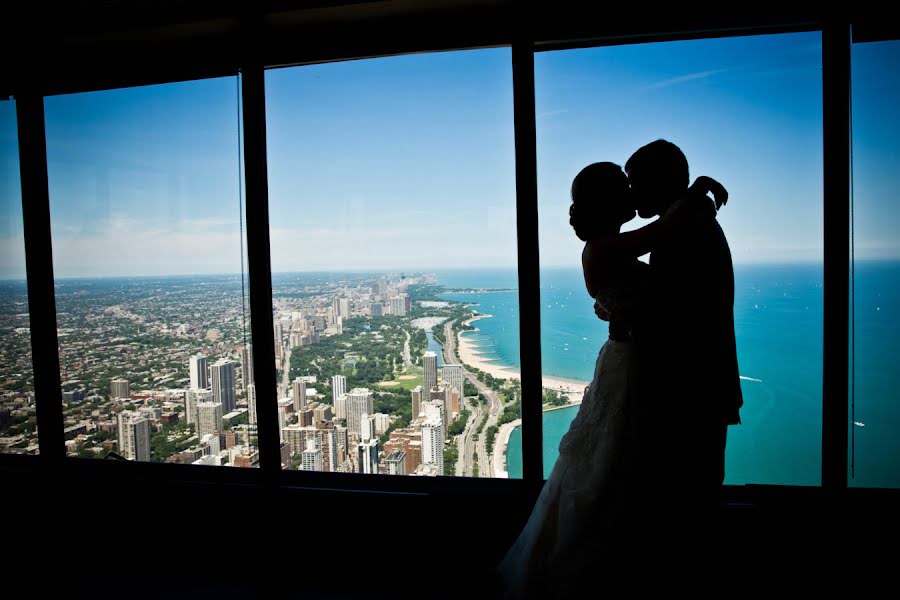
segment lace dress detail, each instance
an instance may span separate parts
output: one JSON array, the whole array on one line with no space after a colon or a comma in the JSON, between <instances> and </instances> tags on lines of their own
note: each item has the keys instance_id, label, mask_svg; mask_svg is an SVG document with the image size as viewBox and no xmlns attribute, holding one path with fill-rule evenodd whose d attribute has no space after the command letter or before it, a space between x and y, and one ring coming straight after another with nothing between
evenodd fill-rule
<instances>
[{"instance_id":1,"label":"lace dress detail","mask_svg":"<svg viewBox=\"0 0 900 600\"><path fill-rule=\"evenodd\" d=\"M625 498L624 468L627 463L627 414L629 395L634 388L634 350L632 342L609 339L600 350L595 365L593 380L586 388L580 409L559 444L559 458L541 492L527 524L498 567L507 598L549 598L574 596L595 567L598 553L608 541L604 536L620 514ZM597 299L607 310L619 310L631 300L626 292L604 289Z\"/></svg>"}]
</instances>

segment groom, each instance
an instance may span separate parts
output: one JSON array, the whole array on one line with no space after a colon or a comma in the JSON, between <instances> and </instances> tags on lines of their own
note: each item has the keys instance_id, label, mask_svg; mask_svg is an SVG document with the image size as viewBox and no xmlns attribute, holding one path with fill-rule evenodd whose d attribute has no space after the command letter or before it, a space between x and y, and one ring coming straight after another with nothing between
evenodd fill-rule
<instances>
[{"instance_id":1,"label":"groom","mask_svg":"<svg viewBox=\"0 0 900 600\"><path fill-rule=\"evenodd\" d=\"M674 234L650 254L650 287L634 328L634 338L639 357L635 444L638 448L634 470L641 521L655 530L689 532L712 526L721 501L727 426L738 423L742 398L738 370L733 319L734 279L730 250L718 221L711 215ZM637 150L625 165L636 209L642 218L658 217L687 192L690 181L687 158L675 144L659 139Z\"/></svg>"}]
</instances>

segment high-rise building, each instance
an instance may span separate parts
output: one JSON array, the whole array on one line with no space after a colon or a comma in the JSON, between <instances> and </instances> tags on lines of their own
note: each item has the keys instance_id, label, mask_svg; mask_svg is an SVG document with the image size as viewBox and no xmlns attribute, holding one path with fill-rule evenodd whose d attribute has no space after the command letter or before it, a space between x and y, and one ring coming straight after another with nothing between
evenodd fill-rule
<instances>
[{"instance_id":1,"label":"high-rise building","mask_svg":"<svg viewBox=\"0 0 900 600\"><path fill-rule=\"evenodd\" d=\"M423 356L424 376L424 381L423 386L426 392L428 392L437 385L437 358L435 352L431 351L426 351Z\"/></svg>"},{"instance_id":2,"label":"high-rise building","mask_svg":"<svg viewBox=\"0 0 900 600\"><path fill-rule=\"evenodd\" d=\"M372 439L364 442L360 442L357 446L358 454L358 472L366 474L378 474L378 448L376 439Z\"/></svg>"},{"instance_id":3,"label":"high-rise building","mask_svg":"<svg viewBox=\"0 0 900 600\"><path fill-rule=\"evenodd\" d=\"M336 321L337 316L341 316L340 307L340 298L333 298L331 307L332 309L333 316Z\"/></svg>"},{"instance_id":4,"label":"high-rise building","mask_svg":"<svg viewBox=\"0 0 900 600\"><path fill-rule=\"evenodd\" d=\"M347 419L348 393L343 393L336 399L335 404L335 418L340 419Z\"/></svg>"},{"instance_id":5,"label":"high-rise building","mask_svg":"<svg viewBox=\"0 0 900 600\"><path fill-rule=\"evenodd\" d=\"M326 310L326 317L328 324L333 324L335 321L337 315L336 315L334 310L333 307L329 306Z\"/></svg>"},{"instance_id":6,"label":"high-rise building","mask_svg":"<svg viewBox=\"0 0 900 600\"><path fill-rule=\"evenodd\" d=\"M278 346L283 343L283 325L280 319L279 319L274 322L274 329L275 345Z\"/></svg>"},{"instance_id":7,"label":"high-rise building","mask_svg":"<svg viewBox=\"0 0 900 600\"><path fill-rule=\"evenodd\" d=\"M150 421L142 414L132 411L124 411L118 414L118 446L119 452L125 459L136 461L150 461L151 457L150 430Z\"/></svg>"},{"instance_id":8,"label":"high-rise building","mask_svg":"<svg viewBox=\"0 0 900 600\"><path fill-rule=\"evenodd\" d=\"M391 314L397 316L406 316L406 304L404 299L400 296L395 296L390 298L390 304Z\"/></svg>"},{"instance_id":9,"label":"high-rise building","mask_svg":"<svg viewBox=\"0 0 900 600\"><path fill-rule=\"evenodd\" d=\"M293 382L292 386L293 390L293 401L294 411L298 412L306 409L307 400L306 395L306 382L299 377L297 377Z\"/></svg>"},{"instance_id":10,"label":"high-rise building","mask_svg":"<svg viewBox=\"0 0 900 600\"><path fill-rule=\"evenodd\" d=\"M349 319L351 315L350 302L350 298L340 298L339 307L339 316L345 319Z\"/></svg>"},{"instance_id":11,"label":"high-rise building","mask_svg":"<svg viewBox=\"0 0 900 600\"><path fill-rule=\"evenodd\" d=\"M257 424L257 413L256 392L255 383L248 385L247 392L248 396L249 418L249 423L253 425Z\"/></svg>"},{"instance_id":12,"label":"high-rise building","mask_svg":"<svg viewBox=\"0 0 900 600\"><path fill-rule=\"evenodd\" d=\"M431 390L429 395L432 402L440 403L440 416L443 426L444 440L449 438L449 425L451 421L450 388L443 385L439 385Z\"/></svg>"},{"instance_id":13,"label":"high-rise building","mask_svg":"<svg viewBox=\"0 0 900 600\"><path fill-rule=\"evenodd\" d=\"M343 433L347 434L345 429L336 427L332 424L320 425L316 426L308 426L292 425L284 427L282 433L285 442L290 445L294 454L300 454L308 445L308 441L313 441L316 448L322 451L323 466L320 470L332 472L336 470L341 461L340 443L341 437L339 429L343 429ZM343 439L346 444L346 434Z\"/></svg>"},{"instance_id":14,"label":"high-rise building","mask_svg":"<svg viewBox=\"0 0 900 600\"><path fill-rule=\"evenodd\" d=\"M302 453L302 469L305 471L323 471L323 453L322 449L317 447L315 439L311 438L307 438L306 443L306 448Z\"/></svg>"},{"instance_id":15,"label":"high-rise building","mask_svg":"<svg viewBox=\"0 0 900 600\"><path fill-rule=\"evenodd\" d=\"M375 415L362 414L360 422L360 435L361 441L366 442L377 437L375 433Z\"/></svg>"},{"instance_id":16,"label":"high-rise building","mask_svg":"<svg viewBox=\"0 0 900 600\"><path fill-rule=\"evenodd\" d=\"M379 302L374 302L370 304L369 313L370 317L377 318L383 316L383 305Z\"/></svg>"},{"instance_id":17,"label":"high-rise building","mask_svg":"<svg viewBox=\"0 0 900 600\"><path fill-rule=\"evenodd\" d=\"M302 426L312 426L314 419L313 411L308 408L299 411L298 416L298 423Z\"/></svg>"},{"instance_id":18,"label":"high-rise building","mask_svg":"<svg viewBox=\"0 0 900 600\"><path fill-rule=\"evenodd\" d=\"M443 467L444 439L441 422L436 419L430 419L422 425L422 462L425 464L431 464L435 466L439 474L443 475Z\"/></svg>"},{"instance_id":19,"label":"high-rise building","mask_svg":"<svg viewBox=\"0 0 900 600\"><path fill-rule=\"evenodd\" d=\"M128 380L121 378L111 380L111 398L116 399L128 399L130 396L130 386Z\"/></svg>"},{"instance_id":20,"label":"high-rise building","mask_svg":"<svg viewBox=\"0 0 900 600\"><path fill-rule=\"evenodd\" d=\"M342 375L336 375L331 378L332 388L332 397L333 403L336 407L338 397L345 393L346 393L346 377ZM342 415L340 418L344 418Z\"/></svg>"},{"instance_id":21,"label":"high-rise building","mask_svg":"<svg viewBox=\"0 0 900 600\"><path fill-rule=\"evenodd\" d=\"M343 334L343 323L344 317L342 316L338 316L336 322L336 331L337 335L339 335Z\"/></svg>"},{"instance_id":22,"label":"high-rise building","mask_svg":"<svg viewBox=\"0 0 900 600\"><path fill-rule=\"evenodd\" d=\"M414 428L404 428L394 430L390 435L389 439L384 445L384 452L386 456L397 450L404 452L406 455L406 473L412 473L422 462L422 442L423 436L421 430Z\"/></svg>"},{"instance_id":23,"label":"high-rise building","mask_svg":"<svg viewBox=\"0 0 900 600\"><path fill-rule=\"evenodd\" d=\"M347 426L350 433L361 434L361 419L363 415L373 414L373 396L371 392L368 388L354 388L351 392L347 394Z\"/></svg>"},{"instance_id":24,"label":"high-rise building","mask_svg":"<svg viewBox=\"0 0 900 600\"><path fill-rule=\"evenodd\" d=\"M387 466L388 473L394 475L406 475L406 452L397 449L387 456L385 462Z\"/></svg>"},{"instance_id":25,"label":"high-rise building","mask_svg":"<svg viewBox=\"0 0 900 600\"><path fill-rule=\"evenodd\" d=\"M332 406L325 404L319 404L313 411L314 425L323 422L329 422L333 420L333 415Z\"/></svg>"},{"instance_id":26,"label":"high-rise building","mask_svg":"<svg viewBox=\"0 0 900 600\"><path fill-rule=\"evenodd\" d=\"M223 407L221 403L217 402L202 402L197 404L197 413L198 419L196 431L197 435L201 438L205 435L210 434L215 434L223 430Z\"/></svg>"},{"instance_id":27,"label":"high-rise building","mask_svg":"<svg viewBox=\"0 0 900 600\"><path fill-rule=\"evenodd\" d=\"M390 426L390 415L382 413L377 413L374 415L375 419L375 434L378 435L385 433Z\"/></svg>"},{"instance_id":28,"label":"high-rise building","mask_svg":"<svg viewBox=\"0 0 900 600\"><path fill-rule=\"evenodd\" d=\"M442 368L442 382L444 386L458 390L461 394L463 391L463 382L464 378L462 366L457 364L444 364Z\"/></svg>"},{"instance_id":29,"label":"high-rise building","mask_svg":"<svg viewBox=\"0 0 900 600\"><path fill-rule=\"evenodd\" d=\"M420 414L421 410L421 404L424 398L423 397L424 390L423 386L419 385L411 390L412 410L412 418L414 419Z\"/></svg>"},{"instance_id":30,"label":"high-rise building","mask_svg":"<svg viewBox=\"0 0 900 600\"><path fill-rule=\"evenodd\" d=\"M191 357L189 362L190 380L190 385L191 389L207 389L209 386L209 382L207 364L207 356L199 354Z\"/></svg>"},{"instance_id":31,"label":"high-rise building","mask_svg":"<svg viewBox=\"0 0 900 600\"><path fill-rule=\"evenodd\" d=\"M196 428L198 418L197 413L197 407L199 403L206 402L213 402L213 397L212 392L206 389L190 389L185 392L185 419L188 424L194 424Z\"/></svg>"},{"instance_id":32,"label":"high-rise building","mask_svg":"<svg viewBox=\"0 0 900 600\"><path fill-rule=\"evenodd\" d=\"M411 307L411 300L408 294L406 293L401 293L400 296L403 300L404 304L404 315L405 313L410 311Z\"/></svg>"},{"instance_id":33,"label":"high-rise building","mask_svg":"<svg viewBox=\"0 0 900 600\"><path fill-rule=\"evenodd\" d=\"M243 388L246 393L249 385L254 384L253 365L252 345L248 343L242 346L241 351L241 360L242 382Z\"/></svg>"},{"instance_id":34,"label":"high-rise building","mask_svg":"<svg viewBox=\"0 0 900 600\"><path fill-rule=\"evenodd\" d=\"M211 370L211 374L213 397L214 402L221 404L225 414L234 411L236 405L235 392L235 363L231 361L223 359L212 365Z\"/></svg>"}]
</instances>

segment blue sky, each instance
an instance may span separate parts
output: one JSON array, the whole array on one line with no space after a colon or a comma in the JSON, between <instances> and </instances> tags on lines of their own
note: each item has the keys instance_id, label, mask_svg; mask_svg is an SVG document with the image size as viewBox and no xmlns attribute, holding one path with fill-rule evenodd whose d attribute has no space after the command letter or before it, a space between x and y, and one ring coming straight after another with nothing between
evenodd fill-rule
<instances>
[{"instance_id":1,"label":"blue sky","mask_svg":"<svg viewBox=\"0 0 900 600\"><path fill-rule=\"evenodd\" d=\"M271 70L266 75L273 270L388 269L434 269L515 265L515 184L510 51L506 48L415 55ZM822 254L821 63L820 34L810 33L636 45L539 53L535 59L541 258L544 265L577 265L580 247L566 221L571 179L586 164L607 159L622 164L637 147L662 136L683 147L694 175L705 174L721 179L732 198L720 214L736 263L818 261ZM55 269L58 276L143 275L236 272L239 268L239 136L237 78L224 78L48 98L45 102ZM898 42L854 46L854 139L858 257L899 258L897 191L900 83ZM0 151L4 160L0 205L0 278L23 275L14 102L0 102Z\"/></svg>"}]
</instances>

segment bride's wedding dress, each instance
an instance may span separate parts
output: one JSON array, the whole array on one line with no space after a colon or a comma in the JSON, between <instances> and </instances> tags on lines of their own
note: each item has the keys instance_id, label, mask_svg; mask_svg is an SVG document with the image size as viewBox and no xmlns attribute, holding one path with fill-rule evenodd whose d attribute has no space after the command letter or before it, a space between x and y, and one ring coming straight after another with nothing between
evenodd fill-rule
<instances>
[{"instance_id":1,"label":"bride's wedding dress","mask_svg":"<svg viewBox=\"0 0 900 600\"><path fill-rule=\"evenodd\" d=\"M628 455L626 445L631 439L626 433L627 409L634 386L633 378L635 358L633 342L609 339L600 350L595 366L593 380L586 389L579 411L559 445L559 457L538 498L527 524L498 567L498 573L508 598L540 598L573 596L587 584L593 569L601 566L601 550L609 550L610 539L606 534L621 515L626 493L625 471Z\"/></svg>"}]
</instances>

